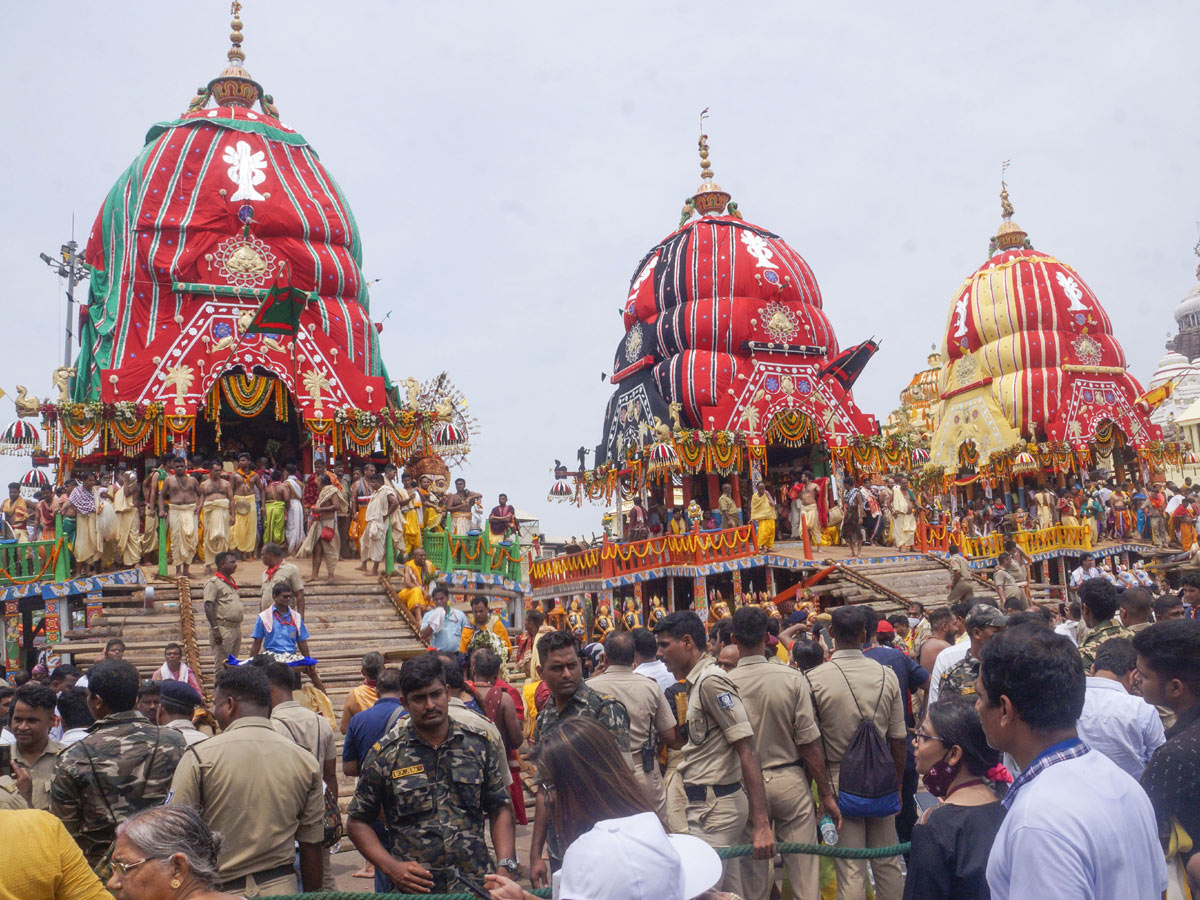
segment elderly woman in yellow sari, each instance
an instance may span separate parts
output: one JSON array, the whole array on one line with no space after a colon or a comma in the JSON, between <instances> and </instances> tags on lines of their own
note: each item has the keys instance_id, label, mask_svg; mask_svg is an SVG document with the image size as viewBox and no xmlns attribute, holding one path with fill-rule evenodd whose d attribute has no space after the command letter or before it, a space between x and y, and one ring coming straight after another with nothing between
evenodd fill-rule
<instances>
[{"instance_id":1,"label":"elderly woman in yellow sari","mask_svg":"<svg viewBox=\"0 0 1200 900\"><path fill-rule=\"evenodd\" d=\"M317 581L321 563L325 561L329 582L334 579L334 568L338 560L340 547L337 525L337 516L345 513L345 500L340 484L335 484L329 474L321 474L318 497L311 511L309 529L297 555L302 558L312 557L313 562L311 580Z\"/></svg>"},{"instance_id":2,"label":"elderly woman in yellow sari","mask_svg":"<svg viewBox=\"0 0 1200 900\"><path fill-rule=\"evenodd\" d=\"M404 585L397 595L414 614L419 615L429 606L428 587L435 579L437 572L435 567L427 559L423 548L418 547L413 551L410 559L401 569Z\"/></svg>"}]
</instances>

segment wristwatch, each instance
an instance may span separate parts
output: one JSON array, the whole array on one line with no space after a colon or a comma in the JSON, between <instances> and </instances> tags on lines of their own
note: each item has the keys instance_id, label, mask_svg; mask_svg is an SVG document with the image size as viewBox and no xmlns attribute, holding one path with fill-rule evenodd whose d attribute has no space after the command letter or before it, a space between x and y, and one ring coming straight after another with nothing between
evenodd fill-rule
<instances>
[{"instance_id":1,"label":"wristwatch","mask_svg":"<svg viewBox=\"0 0 1200 900\"><path fill-rule=\"evenodd\" d=\"M519 862L518 857L514 856L498 860L497 865L498 868L505 868L511 873L515 874L518 868Z\"/></svg>"}]
</instances>

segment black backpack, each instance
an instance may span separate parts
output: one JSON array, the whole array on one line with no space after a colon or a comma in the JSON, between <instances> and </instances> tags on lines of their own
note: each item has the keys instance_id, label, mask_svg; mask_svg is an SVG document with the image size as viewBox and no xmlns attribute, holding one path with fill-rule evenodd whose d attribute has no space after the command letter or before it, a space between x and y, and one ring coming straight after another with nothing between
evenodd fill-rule
<instances>
[{"instance_id":1,"label":"black backpack","mask_svg":"<svg viewBox=\"0 0 1200 900\"><path fill-rule=\"evenodd\" d=\"M871 718L865 716L843 671L834 663L830 663L836 666L847 684L861 720L841 760L837 802L842 815L855 818L881 818L897 814L900 810L899 786L894 760L886 742ZM886 685L886 673L881 671L882 682L877 707Z\"/></svg>"}]
</instances>

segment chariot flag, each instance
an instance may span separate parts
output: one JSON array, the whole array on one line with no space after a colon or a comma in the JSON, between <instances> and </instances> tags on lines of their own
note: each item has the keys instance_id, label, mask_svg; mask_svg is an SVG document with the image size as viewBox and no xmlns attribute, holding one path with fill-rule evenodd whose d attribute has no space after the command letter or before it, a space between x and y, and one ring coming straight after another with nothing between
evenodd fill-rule
<instances>
[{"instance_id":1,"label":"chariot flag","mask_svg":"<svg viewBox=\"0 0 1200 900\"><path fill-rule=\"evenodd\" d=\"M280 288L278 284L271 288L244 334L279 334L295 336L300 316L309 296L306 292L290 286Z\"/></svg>"}]
</instances>

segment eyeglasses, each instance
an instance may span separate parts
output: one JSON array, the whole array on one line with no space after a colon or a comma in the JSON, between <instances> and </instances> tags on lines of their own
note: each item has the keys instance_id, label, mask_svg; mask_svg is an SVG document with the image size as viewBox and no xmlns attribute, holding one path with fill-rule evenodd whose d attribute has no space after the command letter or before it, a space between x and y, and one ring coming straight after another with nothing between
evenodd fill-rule
<instances>
[{"instance_id":1,"label":"eyeglasses","mask_svg":"<svg viewBox=\"0 0 1200 900\"><path fill-rule=\"evenodd\" d=\"M537 781L537 785L540 791L544 791L548 795L556 793L556 786L552 783L539 778Z\"/></svg>"},{"instance_id":2,"label":"eyeglasses","mask_svg":"<svg viewBox=\"0 0 1200 900\"><path fill-rule=\"evenodd\" d=\"M718 662L717 665L721 668L726 671L731 671L736 668L737 664L736 663Z\"/></svg>"},{"instance_id":3,"label":"eyeglasses","mask_svg":"<svg viewBox=\"0 0 1200 900\"><path fill-rule=\"evenodd\" d=\"M918 742L934 741L945 744L946 741L936 736L927 734L923 732L917 731L914 736Z\"/></svg>"},{"instance_id":4,"label":"eyeglasses","mask_svg":"<svg viewBox=\"0 0 1200 900\"><path fill-rule=\"evenodd\" d=\"M123 874L127 874L130 870L152 859L148 857L131 862L122 862L115 859L110 860L112 867Z\"/></svg>"}]
</instances>

